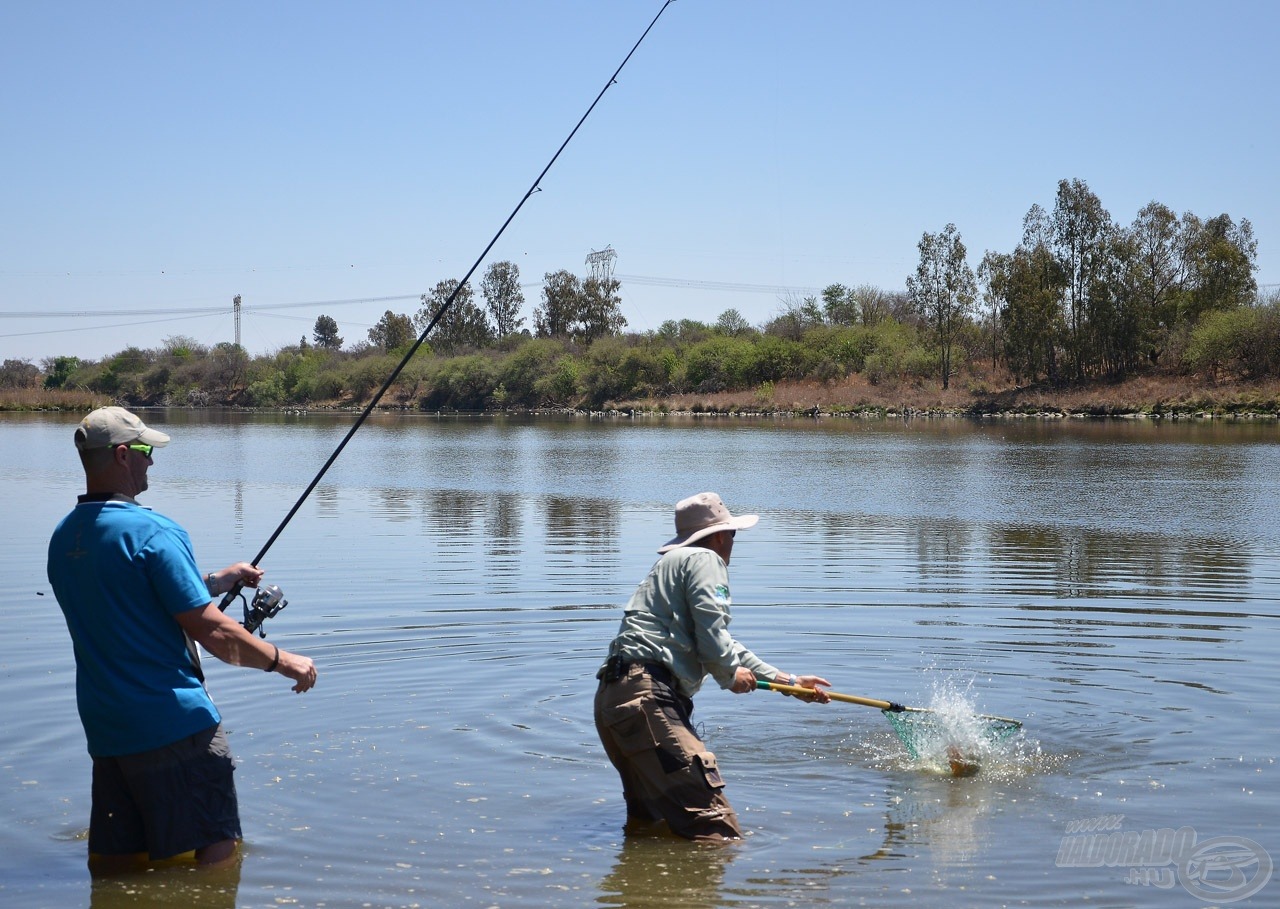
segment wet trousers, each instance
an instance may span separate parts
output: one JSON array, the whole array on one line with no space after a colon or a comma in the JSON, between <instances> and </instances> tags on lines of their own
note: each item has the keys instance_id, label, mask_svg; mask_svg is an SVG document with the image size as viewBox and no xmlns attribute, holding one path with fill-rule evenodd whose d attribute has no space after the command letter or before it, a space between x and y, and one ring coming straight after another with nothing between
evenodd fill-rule
<instances>
[{"instance_id":1,"label":"wet trousers","mask_svg":"<svg viewBox=\"0 0 1280 909\"><path fill-rule=\"evenodd\" d=\"M692 702L675 691L668 670L653 664L632 663L625 666L618 680L601 680L594 702L594 718L605 752L621 777L629 822L665 820L673 832L688 839L719 841L742 837L736 814L723 793L724 784L714 756L699 739L691 724Z\"/></svg>"}]
</instances>

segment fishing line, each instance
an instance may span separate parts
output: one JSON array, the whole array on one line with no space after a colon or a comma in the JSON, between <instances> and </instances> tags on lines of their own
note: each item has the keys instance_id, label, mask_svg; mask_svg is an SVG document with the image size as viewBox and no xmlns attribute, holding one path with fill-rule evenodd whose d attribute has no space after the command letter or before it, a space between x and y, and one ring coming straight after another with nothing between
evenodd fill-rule
<instances>
[{"instance_id":1,"label":"fishing line","mask_svg":"<svg viewBox=\"0 0 1280 909\"><path fill-rule=\"evenodd\" d=\"M542 180L591 114L610 87L615 84L618 76L673 0L665 0L657 14L607 81L604 86L481 253L434 315L382 385L373 396L346 434L275 530L252 560L253 566L258 564L295 515L355 434L453 303L460 292L531 196L539 191ZM219 606L223 612L240 593L243 585L238 584L225 595ZM246 610L245 626L252 632L260 626L262 619L257 617L256 608L252 619Z\"/></svg>"}]
</instances>

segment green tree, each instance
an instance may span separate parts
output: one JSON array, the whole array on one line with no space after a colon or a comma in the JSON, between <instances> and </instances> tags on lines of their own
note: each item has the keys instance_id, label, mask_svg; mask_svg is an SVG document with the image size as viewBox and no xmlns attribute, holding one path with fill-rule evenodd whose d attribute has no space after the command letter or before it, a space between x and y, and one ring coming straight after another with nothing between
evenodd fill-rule
<instances>
[{"instance_id":1,"label":"green tree","mask_svg":"<svg viewBox=\"0 0 1280 909\"><path fill-rule=\"evenodd\" d=\"M1185 299L1189 261L1186 252L1187 239L1183 224L1172 210L1160 203L1153 201L1142 208L1126 233L1134 252L1134 279L1137 298L1134 303L1145 315L1145 337L1141 340L1151 360L1157 360L1167 346L1170 335L1181 322L1179 311Z\"/></svg>"},{"instance_id":2,"label":"green tree","mask_svg":"<svg viewBox=\"0 0 1280 909\"><path fill-rule=\"evenodd\" d=\"M47 389L55 389L65 387L70 377L82 365L79 357L69 356L57 356L42 361L42 366L45 377L43 387Z\"/></svg>"},{"instance_id":3,"label":"green tree","mask_svg":"<svg viewBox=\"0 0 1280 909\"><path fill-rule=\"evenodd\" d=\"M208 347L194 338L184 335L174 335L165 338L162 344L161 351L165 356L177 361L185 361L200 357L206 356L209 351Z\"/></svg>"},{"instance_id":4,"label":"green tree","mask_svg":"<svg viewBox=\"0 0 1280 909\"><path fill-rule=\"evenodd\" d=\"M316 318L313 330L313 339L316 347L326 350L340 350L344 339L338 335L338 325L335 319L327 315L322 314Z\"/></svg>"},{"instance_id":5,"label":"green tree","mask_svg":"<svg viewBox=\"0 0 1280 909\"><path fill-rule=\"evenodd\" d=\"M580 283L579 304L572 330L573 337L589 344L599 338L616 335L628 324L621 311L620 283L616 278L601 279L590 277Z\"/></svg>"},{"instance_id":6,"label":"green tree","mask_svg":"<svg viewBox=\"0 0 1280 909\"><path fill-rule=\"evenodd\" d=\"M731 336L741 336L749 333L753 330L750 325L738 310L731 308L721 313L714 326L719 333Z\"/></svg>"},{"instance_id":7,"label":"green tree","mask_svg":"<svg viewBox=\"0 0 1280 909\"><path fill-rule=\"evenodd\" d=\"M914 275L907 278L908 295L915 309L930 326L940 353L940 370L943 389L948 388L953 371L953 348L963 322L972 311L977 293L975 274L966 261L966 249L954 224L948 224L940 234L924 233L918 245L920 260Z\"/></svg>"},{"instance_id":8,"label":"green tree","mask_svg":"<svg viewBox=\"0 0 1280 909\"><path fill-rule=\"evenodd\" d=\"M822 292L823 308L825 320L828 324L837 325L855 325L859 320L859 310L858 303L853 290L841 284L837 283L827 286Z\"/></svg>"},{"instance_id":9,"label":"green tree","mask_svg":"<svg viewBox=\"0 0 1280 909\"><path fill-rule=\"evenodd\" d=\"M795 340L799 340L811 328L824 324L825 319L822 307L817 298L813 296L800 297L793 295L780 300L780 310L765 326L765 333Z\"/></svg>"},{"instance_id":10,"label":"green tree","mask_svg":"<svg viewBox=\"0 0 1280 909\"><path fill-rule=\"evenodd\" d=\"M429 377L429 387L421 402L421 406L428 409L449 408L468 411L482 411L488 406L493 396L497 382L495 367L489 355L473 353L466 355L453 357L436 362L434 374Z\"/></svg>"},{"instance_id":11,"label":"green tree","mask_svg":"<svg viewBox=\"0 0 1280 909\"><path fill-rule=\"evenodd\" d=\"M617 336L607 336L598 340L587 349L581 365L579 384L586 401L591 407L601 407L632 395L634 387L633 377L623 370L622 366L630 346L624 338Z\"/></svg>"},{"instance_id":12,"label":"green tree","mask_svg":"<svg viewBox=\"0 0 1280 909\"><path fill-rule=\"evenodd\" d=\"M1206 313L1190 334L1183 356L1184 364L1193 371L1204 373L1215 382L1225 372L1243 372L1248 359L1250 343L1255 335L1258 321L1257 311L1249 307L1230 310L1219 310Z\"/></svg>"},{"instance_id":13,"label":"green tree","mask_svg":"<svg viewBox=\"0 0 1280 909\"><path fill-rule=\"evenodd\" d=\"M1257 243L1253 236L1251 223L1245 218L1237 226L1230 216L1224 213L1204 223L1198 231L1194 231L1188 243L1188 254L1192 285L1188 318L1193 322L1206 312L1228 310L1252 303L1258 294L1255 278Z\"/></svg>"},{"instance_id":14,"label":"green tree","mask_svg":"<svg viewBox=\"0 0 1280 909\"><path fill-rule=\"evenodd\" d=\"M1033 205L1023 220L1023 236L1019 245L1011 255L988 251L979 269L987 300L996 313L1000 347L1006 363L1017 381L1036 381L1043 376L1055 382L1058 377L1058 352L1064 331L1061 301L1066 278L1051 248L1052 234L1047 213L1040 205Z\"/></svg>"},{"instance_id":15,"label":"green tree","mask_svg":"<svg viewBox=\"0 0 1280 909\"><path fill-rule=\"evenodd\" d=\"M805 335L803 343L815 356L815 377L825 382L837 380L864 369L867 356L875 348L872 330L865 326L833 325L814 329Z\"/></svg>"},{"instance_id":16,"label":"green tree","mask_svg":"<svg viewBox=\"0 0 1280 909\"><path fill-rule=\"evenodd\" d=\"M712 393L746 387L756 362L754 346L751 340L740 337L712 336L689 347L685 354L683 366L685 389L702 393Z\"/></svg>"},{"instance_id":17,"label":"green tree","mask_svg":"<svg viewBox=\"0 0 1280 909\"><path fill-rule=\"evenodd\" d=\"M40 384L39 378L40 370L33 364L27 360L13 359L5 359L0 367L0 387L16 389L35 388Z\"/></svg>"},{"instance_id":18,"label":"green tree","mask_svg":"<svg viewBox=\"0 0 1280 909\"><path fill-rule=\"evenodd\" d=\"M497 380L499 385L504 389L510 404L534 407L542 404L537 387L538 381L553 371L554 362L565 353L565 345L562 341L545 338L530 339L514 351L500 364Z\"/></svg>"},{"instance_id":19,"label":"green tree","mask_svg":"<svg viewBox=\"0 0 1280 909\"><path fill-rule=\"evenodd\" d=\"M695 343L708 337L712 334L716 333L716 329L700 321L691 319L669 320L664 321L659 327L655 336L667 342ZM734 334L734 332L719 332L723 334Z\"/></svg>"},{"instance_id":20,"label":"green tree","mask_svg":"<svg viewBox=\"0 0 1280 909\"><path fill-rule=\"evenodd\" d=\"M570 336L580 309L581 283L577 276L566 270L562 269L544 274L543 297L542 304L534 311L535 331L538 337L560 338Z\"/></svg>"},{"instance_id":21,"label":"green tree","mask_svg":"<svg viewBox=\"0 0 1280 909\"><path fill-rule=\"evenodd\" d=\"M1138 248L1126 231L1111 231L1107 238L1107 250L1088 293L1089 301L1088 347L1094 363L1106 374L1117 377L1125 374L1137 367L1144 338L1148 333L1148 317L1140 289L1141 274Z\"/></svg>"},{"instance_id":22,"label":"green tree","mask_svg":"<svg viewBox=\"0 0 1280 909\"><path fill-rule=\"evenodd\" d=\"M230 401L239 390L244 386L250 361L247 353L243 347L232 342L219 342L210 352L205 364L205 376L202 385L206 391L214 393L224 401Z\"/></svg>"},{"instance_id":23,"label":"green tree","mask_svg":"<svg viewBox=\"0 0 1280 909\"><path fill-rule=\"evenodd\" d=\"M793 340L774 335L764 335L751 345L750 354L742 374L734 377L736 387L755 386L762 382L776 382L781 380L803 378L810 360L806 352L807 340Z\"/></svg>"},{"instance_id":24,"label":"green tree","mask_svg":"<svg viewBox=\"0 0 1280 909\"><path fill-rule=\"evenodd\" d=\"M413 321L408 315L394 313L388 309L375 325L368 330L368 339L370 343L387 352L411 345L416 338Z\"/></svg>"},{"instance_id":25,"label":"green tree","mask_svg":"<svg viewBox=\"0 0 1280 909\"><path fill-rule=\"evenodd\" d=\"M859 319L864 326L872 327L893 314L895 300L894 295L876 286L868 284L862 284L849 291L851 301L856 305Z\"/></svg>"},{"instance_id":26,"label":"green tree","mask_svg":"<svg viewBox=\"0 0 1280 909\"><path fill-rule=\"evenodd\" d=\"M539 378L535 384L535 392L539 401L546 405L566 406L575 403L580 393L580 379L582 368L580 361L572 355L564 355L555 361L550 372Z\"/></svg>"},{"instance_id":27,"label":"green tree","mask_svg":"<svg viewBox=\"0 0 1280 909\"><path fill-rule=\"evenodd\" d=\"M448 352L466 348L483 348L493 340L493 330L484 311L474 303L472 288L469 284L460 286L456 278L438 282L431 292L422 296L422 306L414 317L414 327L420 335L436 315L442 311L431 338L433 347ZM447 309L443 309L451 297L452 302Z\"/></svg>"},{"instance_id":28,"label":"green tree","mask_svg":"<svg viewBox=\"0 0 1280 909\"><path fill-rule=\"evenodd\" d=\"M1003 336L1002 310L1005 304L1005 297L1011 260L1011 255L987 251L975 273L981 293L981 299L987 305L982 315L982 326L993 366L998 364Z\"/></svg>"},{"instance_id":29,"label":"green tree","mask_svg":"<svg viewBox=\"0 0 1280 909\"><path fill-rule=\"evenodd\" d=\"M520 285L519 267L513 262L505 260L489 264L481 283L481 291L488 313L492 320L496 337L500 339L519 332L525 321L519 314L525 300Z\"/></svg>"},{"instance_id":30,"label":"green tree","mask_svg":"<svg viewBox=\"0 0 1280 909\"><path fill-rule=\"evenodd\" d=\"M866 378L873 384L892 383L910 376L922 378L937 372L938 357L930 355L920 346L918 332L912 325L888 317L871 329L873 337L873 348L866 357L864 370Z\"/></svg>"},{"instance_id":31,"label":"green tree","mask_svg":"<svg viewBox=\"0 0 1280 909\"><path fill-rule=\"evenodd\" d=\"M1054 212L1050 218L1054 252L1066 277L1066 308L1073 373L1076 379L1084 379L1087 365L1095 358L1087 343L1087 328L1091 309L1090 290L1101 286L1100 277L1107 263L1110 237L1113 227L1110 216L1084 181L1063 179L1059 182Z\"/></svg>"}]
</instances>

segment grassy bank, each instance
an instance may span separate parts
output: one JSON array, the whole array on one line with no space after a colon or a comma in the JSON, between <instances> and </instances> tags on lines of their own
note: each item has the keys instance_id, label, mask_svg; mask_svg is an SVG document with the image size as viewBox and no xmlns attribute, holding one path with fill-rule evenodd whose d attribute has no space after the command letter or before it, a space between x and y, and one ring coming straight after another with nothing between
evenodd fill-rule
<instances>
[{"instance_id":1,"label":"grassy bank","mask_svg":"<svg viewBox=\"0 0 1280 909\"><path fill-rule=\"evenodd\" d=\"M5 388L0 390L0 411L16 412L31 411L60 411L87 412L97 407L114 403L108 395L80 390L25 388L19 389Z\"/></svg>"},{"instance_id":2,"label":"grassy bank","mask_svg":"<svg viewBox=\"0 0 1280 909\"><path fill-rule=\"evenodd\" d=\"M766 383L751 391L681 394L608 403L602 410L615 411L727 414L817 414L877 416L916 414L987 416L995 415L1201 417L1243 417L1280 419L1280 379L1198 383L1188 376L1151 374L1113 382L1097 381L1066 385L1017 386L993 376L973 376L944 390L938 382L921 381L889 385L872 383L859 374L834 382L803 380ZM114 402L103 394L74 390L0 389L0 411L83 411ZM379 408L387 410L417 410L410 391L393 386ZM345 397L310 403L303 409L316 410L360 409L368 402ZM564 406L556 411L569 412L576 409Z\"/></svg>"},{"instance_id":3,"label":"grassy bank","mask_svg":"<svg viewBox=\"0 0 1280 909\"><path fill-rule=\"evenodd\" d=\"M885 414L917 413L983 416L1006 414L1061 416L1204 416L1219 417L1246 416L1280 418L1280 380L1238 381L1199 385L1186 376L1148 375L1117 381L1097 381L1066 385L1015 386L976 379L944 389L937 383L922 382L889 387L874 385L857 375L837 383L781 382L763 390L702 395L677 395L666 399L631 402L628 406L649 410L732 413Z\"/></svg>"}]
</instances>

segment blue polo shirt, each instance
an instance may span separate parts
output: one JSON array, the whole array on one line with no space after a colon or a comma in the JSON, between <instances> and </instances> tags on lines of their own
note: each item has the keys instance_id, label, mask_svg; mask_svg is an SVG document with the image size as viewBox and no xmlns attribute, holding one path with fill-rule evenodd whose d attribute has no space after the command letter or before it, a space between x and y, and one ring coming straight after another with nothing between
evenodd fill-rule
<instances>
[{"instance_id":1,"label":"blue polo shirt","mask_svg":"<svg viewBox=\"0 0 1280 909\"><path fill-rule=\"evenodd\" d=\"M221 718L195 671L182 629L173 615L208 605L210 598L186 532L175 522L120 496L104 502L87 495L57 526L50 541L47 571L72 638L77 670L77 703L90 754L95 757L119 756L158 748L218 723Z\"/></svg>"}]
</instances>

